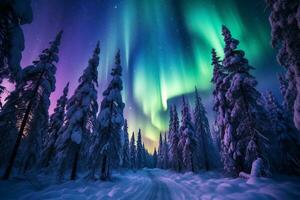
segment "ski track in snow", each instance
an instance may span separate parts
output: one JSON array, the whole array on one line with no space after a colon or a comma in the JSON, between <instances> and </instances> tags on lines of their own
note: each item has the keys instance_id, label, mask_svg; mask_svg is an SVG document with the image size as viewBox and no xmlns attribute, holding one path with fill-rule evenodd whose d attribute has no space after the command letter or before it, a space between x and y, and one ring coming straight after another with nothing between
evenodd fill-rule
<instances>
[{"instance_id":1,"label":"ski track in snow","mask_svg":"<svg viewBox=\"0 0 300 200\"><path fill-rule=\"evenodd\" d=\"M74 181L68 181L61 184L57 184L45 177L26 177L22 179L16 179L8 181L0 181L0 200L11 200L15 199L26 200L40 200L49 199L72 200L83 199L94 200L113 200L117 199L124 200L197 200L201 199L206 200L237 199L250 200L254 199L265 200L287 200L300 199L300 178L281 178L273 180L264 178L254 181L248 181L238 178L237 179L225 178L218 172L209 172L197 174L188 173L182 174L175 173L168 170L152 169L145 169L135 172L129 171L125 172L115 173L112 181L104 182L98 181L94 182L81 179Z\"/></svg>"}]
</instances>

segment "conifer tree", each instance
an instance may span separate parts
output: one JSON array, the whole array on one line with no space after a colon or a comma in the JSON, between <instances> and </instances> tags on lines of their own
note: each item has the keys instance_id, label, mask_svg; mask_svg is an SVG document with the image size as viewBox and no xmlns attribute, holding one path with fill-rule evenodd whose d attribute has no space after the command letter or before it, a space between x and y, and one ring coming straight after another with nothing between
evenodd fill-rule
<instances>
[{"instance_id":1,"label":"conifer tree","mask_svg":"<svg viewBox=\"0 0 300 200\"><path fill-rule=\"evenodd\" d=\"M143 142L142 149L143 150L142 153L143 153L142 158L143 156L142 161L143 167L147 167L148 165L148 154L147 156L148 153L145 147L145 145Z\"/></svg>"},{"instance_id":2,"label":"conifer tree","mask_svg":"<svg viewBox=\"0 0 300 200\"><path fill-rule=\"evenodd\" d=\"M169 147L167 139L167 134L165 133L163 145L163 167L164 169L168 169L169 165L169 160L168 153Z\"/></svg>"},{"instance_id":3,"label":"conifer tree","mask_svg":"<svg viewBox=\"0 0 300 200\"><path fill-rule=\"evenodd\" d=\"M174 113L173 108L173 107L171 104L170 108L169 119L169 130L168 137L168 141L171 141L172 136L173 132L171 131L173 123L174 123L174 117L173 119L174 116L173 111Z\"/></svg>"},{"instance_id":4,"label":"conifer tree","mask_svg":"<svg viewBox=\"0 0 300 200\"><path fill-rule=\"evenodd\" d=\"M271 10L271 13L269 19L272 29L272 46L278 49L277 59L279 63L287 69L288 87L285 98L296 96L290 100L293 106L294 123L298 130L300 130L300 53L299 55L300 49L300 16L299 18L300 2L297 0L267 0L267 3Z\"/></svg>"},{"instance_id":5,"label":"conifer tree","mask_svg":"<svg viewBox=\"0 0 300 200\"><path fill-rule=\"evenodd\" d=\"M133 131L130 143L130 159L131 169L135 169L136 167L136 151L135 138L134 133Z\"/></svg>"},{"instance_id":6,"label":"conifer tree","mask_svg":"<svg viewBox=\"0 0 300 200\"><path fill-rule=\"evenodd\" d=\"M39 153L42 146L42 139L45 134L44 131L45 131L44 127L47 127L48 121L48 109L50 105L50 101L49 99L50 95L55 89L55 79L56 67L55 65L58 61L58 48L62 34L62 32L59 32L54 41L50 43L50 47L44 50L39 56L39 60L33 62L33 65L27 67L23 70L22 81L17 86L16 90L9 96L1 115L0 119L5 121L0 123L4 126L2 130L8 130L0 137L2 142L8 141L6 145L11 145L11 141L15 141L13 148L8 146L8 150L2 151L2 153L8 151L10 156L3 178L8 179L15 161L21 143L22 153L19 154L21 164L20 168L21 172L25 172L33 166L39 158ZM15 136L15 140L11 138ZM18 128L18 134L16 131Z\"/></svg>"},{"instance_id":7,"label":"conifer tree","mask_svg":"<svg viewBox=\"0 0 300 200\"><path fill-rule=\"evenodd\" d=\"M158 153L157 160L157 168L161 168L162 170L163 166L163 142L161 133L160 132L159 141Z\"/></svg>"},{"instance_id":8,"label":"conifer tree","mask_svg":"<svg viewBox=\"0 0 300 200\"><path fill-rule=\"evenodd\" d=\"M187 171L191 171L195 172L197 169L197 164L198 166L197 159L197 142L194 129L192 122L191 116L188 103L185 99L184 95L183 97L182 112L181 110L182 115L180 131L180 137L178 145L179 151L183 152L182 153L183 169Z\"/></svg>"},{"instance_id":9,"label":"conifer tree","mask_svg":"<svg viewBox=\"0 0 300 200\"><path fill-rule=\"evenodd\" d=\"M136 160L137 168L140 169L143 167L143 148L141 135L141 131L139 128L137 142L137 147Z\"/></svg>"},{"instance_id":10,"label":"conifer tree","mask_svg":"<svg viewBox=\"0 0 300 200\"><path fill-rule=\"evenodd\" d=\"M128 129L127 120L124 120L124 125L123 129L124 137L123 154L122 157L123 155L123 159L122 166L125 168L130 168L130 153L129 142Z\"/></svg>"},{"instance_id":11,"label":"conifer tree","mask_svg":"<svg viewBox=\"0 0 300 200\"><path fill-rule=\"evenodd\" d=\"M214 68L213 75L213 77L211 81L214 85L213 96L214 100L214 104L213 109L216 113L217 114L215 122L215 126L217 126L220 130L220 132L223 132L225 120L227 119L227 114L226 112L227 104L225 95L230 83L230 80L226 79L226 74L223 67L220 62L221 62L219 57L217 55L215 49L212 49L212 64Z\"/></svg>"},{"instance_id":12,"label":"conifer tree","mask_svg":"<svg viewBox=\"0 0 300 200\"><path fill-rule=\"evenodd\" d=\"M300 174L300 147L299 142L295 133L297 131L291 119L287 114L284 109L277 101L271 92L268 92L265 96L266 103L266 107L268 111L268 115L274 132L275 133L272 146L274 150L275 158L275 170L287 174Z\"/></svg>"},{"instance_id":13,"label":"conifer tree","mask_svg":"<svg viewBox=\"0 0 300 200\"><path fill-rule=\"evenodd\" d=\"M181 153L178 148L179 138L179 122L177 110L175 105L174 105L171 112L173 116L172 118L170 117L172 121L169 130L169 135L172 135L170 136L169 137L169 142L170 146L169 153L170 165L173 170L177 171L181 171L182 167L182 163L180 159L181 157Z\"/></svg>"},{"instance_id":14,"label":"conifer tree","mask_svg":"<svg viewBox=\"0 0 300 200\"><path fill-rule=\"evenodd\" d=\"M72 97L68 100L66 108L65 124L60 130L58 134L59 136L55 144L55 147L57 151L56 157L57 175L57 179L62 180L67 169L67 167L71 166L71 172L70 179L73 180L76 178L78 162L80 153L84 146L87 141L87 138L91 136L91 132L95 125L96 118L96 114L98 109L97 98L97 92L96 87L98 86L97 77L97 69L99 62L99 55L100 51L99 42L98 42L94 50L92 58L89 59L88 65L79 79L79 84L74 93Z\"/></svg>"},{"instance_id":15,"label":"conifer tree","mask_svg":"<svg viewBox=\"0 0 300 200\"><path fill-rule=\"evenodd\" d=\"M214 158L214 152L211 135L210 132L209 124L208 120L206 116L206 111L202 103L202 101L197 89L196 87L195 89L195 104L194 115L195 125L196 135L198 142L198 151L200 156L201 154L200 160L201 166L203 166L205 170L208 170L212 168L213 163L211 159L213 156Z\"/></svg>"},{"instance_id":16,"label":"conifer tree","mask_svg":"<svg viewBox=\"0 0 300 200\"><path fill-rule=\"evenodd\" d=\"M221 153L225 171L235 176L236 176L242 171L249 173L251 169L252 162L259 158L266 159L266 144L268 141L269 127L267 123L267 117L263 105L260 101L262 100L260 93L255 88L257 84L256 79L249 73L253 68L248 64L248 60L244 58L245 53L240 50L235 50L240 42L232 37L231 34L227 27L223 26L222 29L222 33L224 37L225 45L224 51L225 55L223 62L223 65L227 72L225 79L230 81L230 86L225 94L228 105L226 111L229 115L225 115L225 126L223 132L221 134Z\"/></svg>"},{"instance_id":17,"label":"conifer tree","mask_svg":"<svg viewBox=\"0 0 300 200\"><path fill-rule=\"evenodd\" d=\"M45 140L45 144L43 149L41 153L41 157L38 163L38 168L42 168L50 166L49 165L51 160L54 158L56 149L55 148L55 143L58 137L58 133L64 122L65 110L66 104L68 99L67 97L69 88L69 84L68 82L63 91L63 95L57 100L56 108L54 109L54 113L51 115L49 124L48 133Z\"/></svg>"},{"instance_id":18,"label":"conifer tree","mask_svg":"<svg viewBox=\"0 0 300 200\"><path fill-rule=\"evenodd\" d=\"M121 145L121 140L122 128L124 123L123 110L125 105L122 100L121 92L123 88L123 85L121 77L122 73L122 69L120 61L120 52L119 49L115 57L115 65L112 70L111 75L112 75L112 79L108 87L103 93L104 97L102 101L99 115L97 120L100 126L95 130L95 134L98 134L99 140L96 141L100 144L95 144L97 148L95 149L97 153L95 161L97 161L93 165L93 169L100 165L101 174L100 178L104 181L110 179L111 175L111 167L118 167L112 165L119 165L121 162L121 156L122 152Z\"/></svg>"},{"instance_id":19,"label":"conifer tree","mask_svg":"<svg viewBox=\"0 0 300 200\"><path fill-rule=\"evenodd\" d=\"M221 152L221 139L223 136L225 132L226 123L228 123L229 118L230 114L228 111L229 106L225 95L230 85L230 79L226 77L227 73L221 63L220 59L217 55L215 49L212 49L212 64L214 68L213 75L211 82L214 84L213 95L214 102L213 109L216 113L216 115L213 127L213 132L215 141L221 154L221 159L224 160L222 157L227 155L226 154L225 152ZM219 157L219 153L214 156Z\"/></svg>"},{"instance_id":20,"label":"conifer tree","mask_svg":"<svg viewBox=\"0 0 300 200\"><path fill-rule=\"evenodd\" d=\"M157 153L156 148L154 148L153 159L153 167L156 168L157 164L158 157Z\"/></svg>"}]
</instances>

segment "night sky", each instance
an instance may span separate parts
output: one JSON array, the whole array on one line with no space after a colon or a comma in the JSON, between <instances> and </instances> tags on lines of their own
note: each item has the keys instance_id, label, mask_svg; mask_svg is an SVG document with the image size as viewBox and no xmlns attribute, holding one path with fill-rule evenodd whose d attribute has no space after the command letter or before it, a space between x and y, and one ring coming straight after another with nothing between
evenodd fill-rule
<instances>
[{"instance_id":1,"label":"night sky","mask_svg":"<svg viewBox=\"0 0 300 200\"><path fill-rule=\"evenodd\" d=\"M58 97L62 94L63 87L70 81L70 96L77 85L77 81L87 63L98 40L100 40L101 48L99 71L99 104L103 92L111 78L109 74L112 66L114 55L119 47L121 51L122 59L124 88L123 97L126 104L125 115L128 120L130 132L137 131L141 127L146 146L151 150L157 143L159 132L167 130L168 122L168 109L170 104L175 103L180 105L181 95L186 93L189 97L192 106L193 98L192 93L195 86L199 88L211 120L213 115L211 108L212 102L210 81L212 73L210 54L212 47L216 48L219 55L223 56L222 50L223 44L220 25L225 24L232 32L232 36L240 40L239 48L244 49L251 65L256 68L254 74L259 82L260 91L271 90L279 97L276 73L282 69L276 64L275 52L270 45L270 30L265 3L261 0L246 1L232 0L139 0L32 0L34 19L33 23L23 26L26 48L23 54L22 67L29 65L48 44L59 30L63 29L64 33L60 49L60 60L57 67L56 91L51 95L52 104L50 109L51 113Z\"/></svg>"}]
</instances>

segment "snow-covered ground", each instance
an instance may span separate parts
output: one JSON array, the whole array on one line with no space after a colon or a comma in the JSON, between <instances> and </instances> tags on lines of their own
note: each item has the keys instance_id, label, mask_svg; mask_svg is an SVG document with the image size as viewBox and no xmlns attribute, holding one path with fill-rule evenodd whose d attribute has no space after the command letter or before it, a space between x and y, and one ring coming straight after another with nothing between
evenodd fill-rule
<instances>
[{"instance_id":1,"label":"snow-covered ground","mask_svg":"<svg viewBox=\"0 0 300 200\"><path fill-rule=\"evenodd\" d=\"M177 200L184 199L190 200L197 199L209 200L210 199L239 199L272 200L276 199L281 200L300 199L300 178L295 178L277 177L273 180L265 178L261 178L257 180L250 180L225 178L220 174L215 172L201 173L196 175L191 173L179 174L169 171L157 169L144 169L135 173L130 171L119 173L115 173L112 181L108 182L102 182L100 181L92 182L82 179L75 181L70 181L60 184L56 184L50 179L40 177L37 179L30 178L25 180L15 179L8 181L0 181L0 200L13 199L35 200L52 199L68 199L72 200L81 199L117 199L140 200L146 199L149 200L164 200L173 199Z\"/></svg>"}]
</instances>

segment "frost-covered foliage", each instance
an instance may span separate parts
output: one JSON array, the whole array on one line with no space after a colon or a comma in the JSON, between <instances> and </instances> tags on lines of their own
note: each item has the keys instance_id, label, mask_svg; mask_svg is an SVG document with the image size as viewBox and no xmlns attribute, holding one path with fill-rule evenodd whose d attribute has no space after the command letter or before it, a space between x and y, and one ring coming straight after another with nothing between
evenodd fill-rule
<instances>
[{"instance_id":1,"label":"frost-covered foliage","mask_svg":"<svg viewBox=\"0 0 300 200\"><path fill-rule=\"evenodd\" d=\"M22 51L24 50L24 36L20 25L31 23L33 16L30 0L20 0L6 1L2 0L0 3L0 85L4 78L8 78L10 81L15 82L15 81L19 82L21 79L21 71L20 63L22 55Z\"/></svg>"},{"instance_id":2,"label":"frost-covered foliage","mask_svg":"<svg viewBox=\"0 0 300 200\"><path fill-rule=\"evenodd\" d=\"M230 174L237 176L241 171L250 172L252 162L259 157L266 159L269 156L266 156L268 139L270 133L269 128L269 124L267 124L267 119L266 112L263 106L261 95L255 88L257 84L256 79L249 73L253 68L248 64L248 60L244 57L245 53L237 48L239 41L233 38L227 27L223 26L222 29L222 33L224 37L225 45L224 52L225 56L223 61L223 65L226 72L223 82L230 83L225 95L226 99L225 115L221 116L220 120L224 122L220 128L221 140L221 156L224 166L225 171Z\"/></svg>"},{"instance_id":3,"label":"frost-covered foliage","mask_svg":"<svg viewBox=\"0 0 300 200\"><path fill-rule=\"evenodd\" d=\"M227 123L228 119L228 111L227 113L228 103L225 95L230 85L230 79L226 78L226 74L224 68L221 64L220 58L217 55L215 49L212 49L212 64L214 68L213 77L211 81L214 85L213 95L214 101L213 109L216 113L216 115L213 127L214 127L213 133L215 134L215 138L219 148L220 150L220 144L221 134L224 133L225 129L225 124Z\"/></svg>"},{"instance_id":4,"label":"frost-covered foliage","mask_svg":"<svg viewBox=\"0 0 300 200\"><path fill-rule=\"evenodd\" d=\"M293 118L294 112L294 104L297 96L296 81L294 72L289 69L288 69L285 74L281 74L279 77L280 87L283 98L283 105L290 116Z\"/></svg>"},{"instance_id":5,"label":"frost-covered foliage","mask_svg":"<svg viewBox=\"0 0 300 200\"><path fill-rule=\"evenodd\" d=\"M295 126L300 130L300 33L300 4L299 0L267 0L267 3L271 10L269 21L271 25L272 30L272 43L273 47L278 49L277 59L279 63L287 69L288 83L288 88L286 94L287 96L293 94L293 91L297 91L295 92L296 97L293 101L294 119Z\"/></svg>"},{"instance_id":6,"label":"frost-covered foliage","mask_svg":"<svg viewBox=\"0 0 300 200\"><path fill-rule=\"evenodd\" d=\"M181 171L182 167L182 163L180 159L181 157L181 153L178 148L179 138L179 122L177 110L176 106L175 105L170 107L170 114L169 133L169 161L171 169L175 170L176 171Z\"/></svg>"},{"instance_id":7,"label":"frost-covered foliage","mask_svg":"<svg viewBox=\"0 0 300 200\"><path fill-rule=\"evenodd\" d=\"M54 41L50 43L50 47L46 49L39 55L39 59L33 62L33 64L25 68L22 73L22 79L13 92L8 96L7 101L0 115L0 127L3 132L1 132L1 142L0 149L2 157L0 163L6 163L8 158L11 154L13 149L18 149L20 144L17 139L18 135L22 136L21 149L18 155L18 166L22 172L32 168L38 159L42 146L42 139L46 133L47 130L44 128L48 126L48 109L50 105L49 95L55 90L55 80L56 67L55 65L58 61L58 48L62 33L61 31L56 37ZM18 132L22 124L25 126L24 132Z\"/></svg>"},{"instance_id":8,"label":"frost-covered foliage","mask_svg":"<svg viewBox=\"0 0 300 200\"><path fill-rule=\"evenodd\" d=\"M144 168L143 167L143 155L144 157L143 153L144 154L143 150L142 139L141 135L141 131L139 128L137 140L137 145L136 160L136 165L138 169Z\"/></svg>"},{"instance_id":9,"label":"frost-covered foliage","mask_svg":"<svg viewBox=\"0 0 300 200\"><path fill-rule=\"evenodd\" d=\"M131 169L135 169L136 167L136 148L135 139L134 132L133 132L131 137L130 144L130 159Z\"/></svg>"},{"instance_id":10,"label":"frost-covered foliage","mask_svg":"<svg viewBox=\"0 0 300 200\"><path fill-rule=\"evenodd\" d=\"M157 160L157 168L163 168L163 142L161 133L160 132L159 141L158 151Z\"/></svg>"},{"instance_id":11,"label":"frost-covered foliage","mask_svg":"<svg viewBox=\"0 0 300 200\"><path fill-rule=\"evenodd\" d=\"M130 168L131 164L130 166L130 151L129 142L128 127L127 120L124 120L123 132L124 136L124 142L122 150L123 154L122 152L122 159L123 159L122 163L122 167L126 168Z\"/></svg>"},{"instance_id":12,"label":"frost-covered foliage","mask_svg":"<svg viewBox=\"0 0 300 200\"><path fill-rule=\"evenodd\" d=\"M65 110L68 98L67 97L69 88L69 84L68 82L63 91L63 95L57 100L56 108L54 109L54 113L50 116L50 120L49 124L48 133L44 138L44 145L43 149L41 153L41 157L38 163L38 168L42 168L50 166L49 165L51 160L54 158L56 149L55 148L55 144L58 137L58 133L64 122Z\"/></svg>"},{"instance_id":13,"label":"frost-covered foliage","mask_svg":"<svg viewBox=\"0 0 300 200\"><path fill-rule=\"evenodd\" d=\"M79 79L79 84L74 93L72 97L68 100L66 108L65 122L62 128L59 130L58 135L59 135L55 144L56 152L57 150L56 159L57 177L59 180L63 179L66 170L72 166L72 170L71 179L74 179L76 177L76 173L78 161L79 154L85 151L89 136L91 138L91 132L94 127L96 119L96 114L98 109L97 98L97 92L96 88L98 85L97 78L98 76L97 69L99 62L99 57L100 49L99 42L94 50L92 58L89 59L88 65Z\"/></svg>"},{"instance_id":14,"label":"frost-covered foliage","mask_svg":"<svg viewBox=\"0 0 300 200\"><path fill-rule=\"evenodd\" d=\"M183 170L188 171L192 171L194 172L199 169L199 163L197 157L197 140L192 122L192 120L188 103L184 96L183 97L183 102L182 106L181 115L182 116L180 130L179 129L180 134L178 146L179 151L183 153L182 154Z\"/></svg>"},{"instance_id":15,"label":"frost-covered foliage","mask_svg":"<svg viewBox=\"0 0 300 200\"><path fill-rule=\"evenodd\" d=\"M94 142L93 147L94 145L93 151L89 151L93 154L92 167L92 176L93 176L95 169L100 167L101 179L106 180L110 178L111 172L111 167L117 167L121 161L121 156L122 152L121 145L121 140L122 128L124 123L123 110L125 105L122 100L121 92L123 88L123 85L121 77L122 73L122 68L120 64L120 51L118 51L115 57L115 65L111 73L112 79L107 88L103 93L104 98L101 103L100 112L97 119L99 126L94 130L94 134L97 138Z\"/></svg>"},{"instance_id":16,"label":"frost-covered foliage","mask_svg":"<svg viewBox=\"0 0 300 200\"><path fill-rule=\"evenodd\" d=\"M208 120L206 116L206 111L202 103L202 101L197 89L196 87L195 90L195 99L194 120L195 128L197 143L198 158L199 165L198 167L206 169L204 170L209 170L216 166L216 162L213 160L217 160L217 156L216 151L214 147L210 131L209 124Z\"/></svg>"},{"instance_id":17,"label":"frost-covered foliage","mask_svg":"<svg viewBox=\"0 0 300 200\"><path fill-rule=\"evenodd\" d=\"M273 153L275 157L275 170L281 173L292 174L300 174L300 147L299 140L296 127L295 128L291 118L287 111L279 104L271 92L268 92L265 96L266 106L268 113L269 119L272 125L272 128L275 134L272 142L272 146L274 149Z\"/></svg>"}]
</instances>

